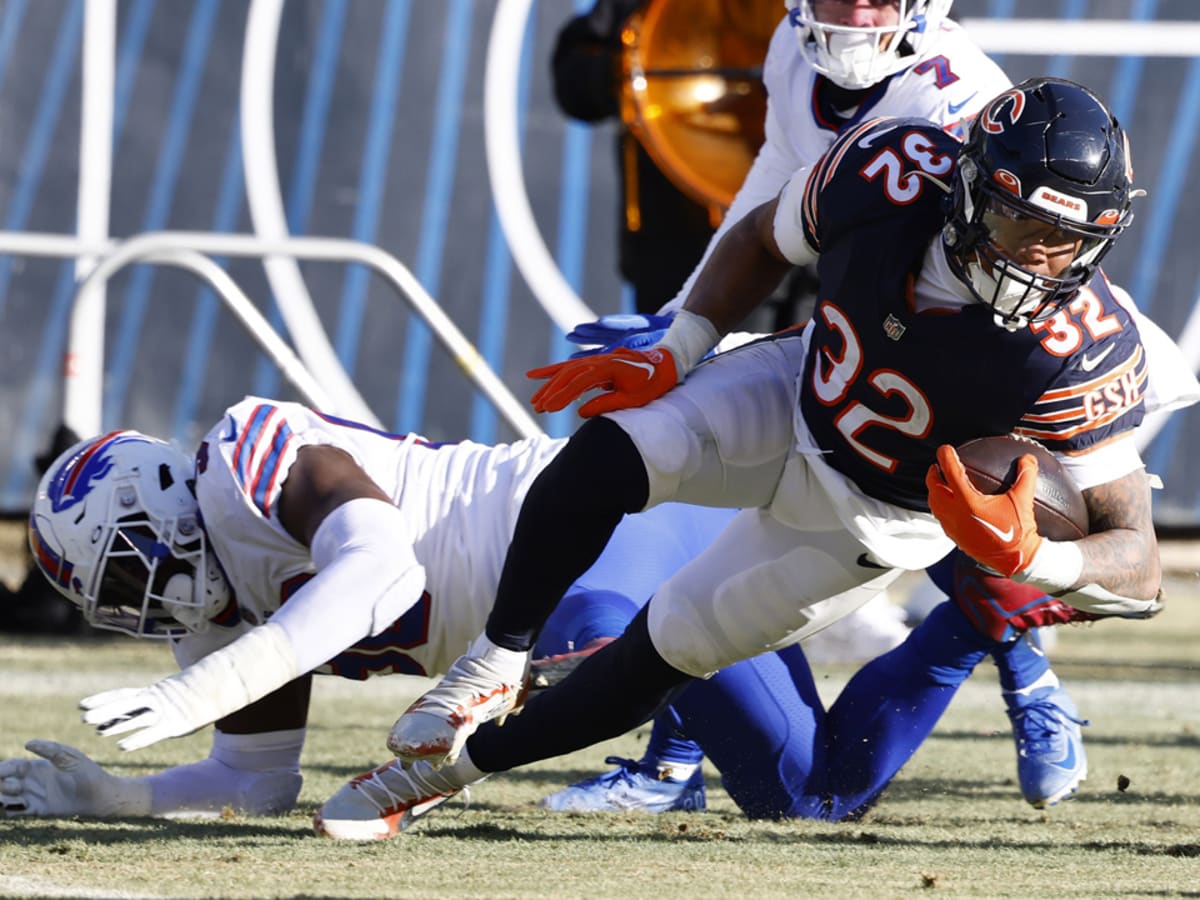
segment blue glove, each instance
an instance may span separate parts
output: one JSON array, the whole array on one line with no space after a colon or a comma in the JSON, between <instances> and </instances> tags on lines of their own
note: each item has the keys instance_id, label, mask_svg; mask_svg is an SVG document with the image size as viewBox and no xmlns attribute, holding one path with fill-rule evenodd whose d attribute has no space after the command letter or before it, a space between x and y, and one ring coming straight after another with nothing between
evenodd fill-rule
<instances>
[{"instance_id":1,"label":"blue glove","mask_svg":"<svg viewBox=\"0 0 1200 900\"><path fill-rule=\"evenodd\" d=\"M660 341L674 318L674 313L666 315L617 314L603 316L595 321L578 325L566 335L567 341L587 347L571 355L572 359L609 352L619 348L640 349L649 348Z\"/></svg>"}]
</instances>

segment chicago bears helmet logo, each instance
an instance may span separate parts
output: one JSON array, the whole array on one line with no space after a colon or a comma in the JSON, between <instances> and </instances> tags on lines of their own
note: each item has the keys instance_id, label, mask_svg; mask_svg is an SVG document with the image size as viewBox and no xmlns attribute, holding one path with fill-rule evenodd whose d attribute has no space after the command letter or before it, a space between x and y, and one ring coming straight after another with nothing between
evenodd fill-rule
<instances>
[{"instance_id":1,"label":"chicago bears helmet logo","mask_svg":"<svg viewBox=\"0 0 1200 900\"><path fill-rule=\"evenodd\" d=\"M980 116L980 126L990 134L1000 134L1010 125L1015 125L1023 113L1025 106L1025 94L1019 90L1011 90L999 96L987 106ZM1007 121L1001 121L1002 114Z\"/></svg>"}]
</instances>

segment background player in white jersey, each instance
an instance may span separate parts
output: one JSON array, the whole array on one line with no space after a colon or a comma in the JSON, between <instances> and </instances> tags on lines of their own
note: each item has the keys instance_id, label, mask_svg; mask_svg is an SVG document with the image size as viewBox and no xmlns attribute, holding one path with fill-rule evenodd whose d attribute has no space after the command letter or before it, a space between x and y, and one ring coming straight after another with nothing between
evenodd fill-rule
<instances>
[{"instance_id":1,"label":"background player in white jersey","mask_svg":"<svg viewBox=\"0 0 1200 900\"><path fill-rule=\"evenodd\" d=\"M143 728L121 744L130 749L217 722L210 758L143 777L118 779L76 750L47 740L27 747L44 758L0 761L0 805L8 815L158 815L234 808L261 815L290 809L298 795L311 672L361 679L373 674L441 673L483 626L524 489L565 442L542 438L493 448L474 444L435 445L320 415L299 405L250 398L231 408L201 444L194 461L166 443L124 430L81 442L52 464L40 484L29 528L38 566L93 626L170 639L183 672L145 690L118 690L86 699L87 719L110 735ZM747 661L699 687L681 707L686 727L721 768L729 794L749 816L848 818L867 809L924 738L990 641L945 603L941 613L958 631L959 641L930 641L923 626L898 651L862 670L826 714L799 647ZM536 646L555 667L619 634L659 583L705 548L732 517L731 511L668 504L621 525L598 563L578 579L550 619ZM704 805L704 779L697 765L685 778L692 807ZM386 788L368 773L361 782L383 811L390 801Z\"/></svg>"},{"instance_id":2,"label":"background player in white jersey","mask_svg":"<svg viewBox=\"0 0 1200 900\"><path fill-rule=\"evenodd\" d=\"M933 121L958 138L985 101L1010 86L1010 80L947 15L952 0L789 0L787 13L776 27L762 71L768 95L764 142L722 222L692 274L662 312L671 313L681 306L722 237L752 210L775 197L796 170L814 164L842 132L878 116L916 117ZM1017 641L995 646L993 653L1017 747L1018 781L1027 800L1038 807L1054 802L1074 790L1087 771L1078 711L1050 666L1034 631ZM666 775L699 761L699 748L680 733L676 717L669 708L656 720L646 754L638 761L624 761L620 769L578 783L546 799L547 806L575 811L635 806L639 797L660 808L672 788L685 798L685 784ZM576 329L573 339L606 345L648 346L660 338L670 318L615 316ZM881 594L831 629L851 646L855 633L891 635L894 606ZM829 640L829 630L814 639Z\"/></svg>"},{"instance_id":3,"label":"background player in white jersey","mask_svg":"<svg viewBox=\"0 0 1200 900\"><path fill-rule=\"evenodd\" d=\"M589 420L534 483L524 503L485 634L500 654L526 651L573 575L591 562L623 515L672 499L745 508L711 547L662 586L621 637L589 658L560 685L527 703L523 715L503 729L477 722L504 714L487 656L460 658L443 681L400 716L387 741L399 760L377 774L397 799L389 815L406 816L474 779L622 733L692 677L704 677L732 662L803 639L817 617L843 614L892 581L901 568L924 568L957 546L980 564L1093 614L1143 617L1158 613L1160 570L1146 475L1131 434L1145 412L1146 357L1131 315L1098 273L1098 263L1131 221L1134 190L1126 135L1101 102L1084 87L1058 79L1033 79L988 101L962 147L930 121L878 118L845 132L815 167L797 170L782 193L729 229L661 343L648 351L622 349L537 370L548 381L534 397L535 409L557 410L594 387L606 391L582 407ZM1036 438L1060 455L1086 496L1092 532L1080 541L1052 542L1038 535L1031 511L1036 462L1023 456L1016 485L1002 496L982 495L971 486L952 447L974 437L1014 432ZM821 301L810 324L695 364L766 295L790 265L814 260L822 281ZM318 815L317 830L334 834L380 816L350 783Z\"/></svg>"}]
</instances>

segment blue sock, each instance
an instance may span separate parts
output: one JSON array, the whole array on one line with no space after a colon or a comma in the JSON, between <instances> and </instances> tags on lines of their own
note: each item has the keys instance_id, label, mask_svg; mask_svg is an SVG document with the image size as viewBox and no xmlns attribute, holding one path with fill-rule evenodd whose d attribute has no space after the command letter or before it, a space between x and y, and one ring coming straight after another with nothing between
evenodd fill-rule
<instances>
[{"instance_id":1,"label":"blue sock","mask_svg":"<svg viewBox=\"0 0 1200 900\"><path fill-rule=\"evenodd\" d=\"M997 668L1002 689L1006 692L1017 691L1029 687L1045 676L1051 669L1049 661L1043 650L1036 629L1031 629L1015 640L1007 643L994 645L991 653Z\"/></svg>"},{"instance_id":2,"label":"blue sock","mask_svg":"<svg viewBox=\"0 0 1200 900\"><path fill-rule=\"evenodd\" d=\"M680 716L672 705L662 712L655 718L647 748L642 758L643 765L648 768L660 766L680 765L689 766L699 764L703 758L703 752L695 742L687 738L683 731Z\"/></svg>"}]
</instances>

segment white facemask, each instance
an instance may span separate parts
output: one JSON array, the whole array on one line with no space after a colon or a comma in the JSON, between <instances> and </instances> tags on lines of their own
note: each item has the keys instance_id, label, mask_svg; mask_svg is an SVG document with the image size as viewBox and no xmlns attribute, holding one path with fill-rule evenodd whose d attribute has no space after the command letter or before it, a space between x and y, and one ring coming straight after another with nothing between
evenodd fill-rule
<instances>
[{"instance_id":1,"label":"white facemask","mask_svg":"<svg viewBox=\"0 0 1200 900\"><path fill-rule=\"evenodd\" d=\"M880 68L879 61L884 52L877 52L878 35L871 33L857 33L835 32L830 34L828 40L830 61L831 79L843 87L850 89L865 89L880 80L875 71Z\"/></svg>"},{"instance_id":2,"label":"white facemask","mask_svg":"<svg viewBox=\"0 0 1200 900\"><path fill-rule=\"evenodd\" d=\"M1046 298L1046 292L1035 289L1007 275L996 275L995 270L976 261L972 261L965 266L974 289L982 298L991 298L993 307L997 312L1014 318L1006 318L1000 315L995 316L996 324L1011 332L1027 327L1029 323L1027 316L1035 312Z\"/></svg>"}]
</instances>

